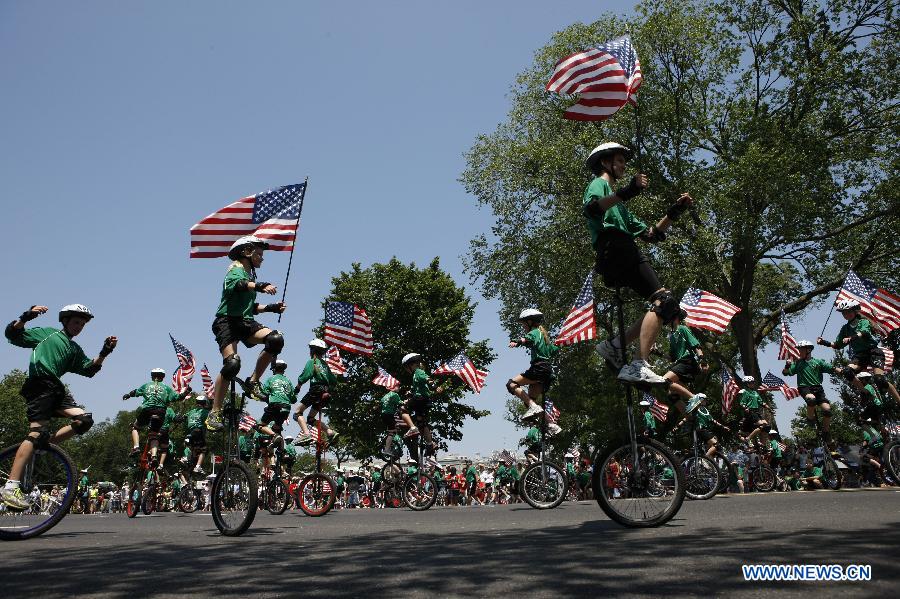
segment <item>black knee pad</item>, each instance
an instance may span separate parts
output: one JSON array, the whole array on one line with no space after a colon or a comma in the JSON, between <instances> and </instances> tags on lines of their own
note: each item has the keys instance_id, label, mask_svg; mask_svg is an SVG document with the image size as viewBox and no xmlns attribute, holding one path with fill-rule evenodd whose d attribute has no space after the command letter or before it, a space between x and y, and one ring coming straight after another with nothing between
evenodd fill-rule
<instances>
[{"instance_id":1,"label":"black knee pad","mask_svg":"<svg viewBox=\"0 0 900 599\"><path fill-rule=\"evenodd\" d=\"M768 423L760 426L761 430L767 433L769 433L771 430L771 425L769 425Z\"/></svg>"},{"instance_id":2,"label":"black knee pad","mask_svg":"<svg viewBox=\"0 0 900 599\"><path fill-rule=\"evenodd\" d=\"M276 330L272 330L264 339L264 348L266 352L276 357L284 347L284 338L280 332Z\"/></svg>"},{"instance_id":3,"label":"black knee pad","mask_svg":"<svg viewBox=\"0 0 900 599\"><path fill-rule=\"evenodd\" d=\"M884 393L889 393L889 383L887 379L884 374L873 374L874 383L875 387Z\"/></svg>"},{"instance_id":4,"label":"black knee pad","mask_svg":"<svg viewBox=\"0 0 900 599\"><path fill-rule=\"evenodd\" d=\"M157 435L157 436L162 427L163 419L155 415L151 416L148 427L151 433Z\"/></svg>"},{"instance_id":5,"label":"black knee pad","mask_svg":"<svg viewBox=\"0 0 900 599\"><path fill-rule=\"evenodd\" d=\"M519 387L519 386L513 379L509 379L506 384L507 391L512 395L516 396L515 392Z\"/></svg>"},{"instance_id":6,"label":"black knee pad","mask_svg":"<svg viewBox=\"0 0 900 599\"><path fill-rule=\"evenodd\" d=\"M220 372L225 380L231 380L235 378L240 371L241 365L240 355L234 354L224 359L222 368Z\"/></svg>"},{"instance_id":7,"label":"black knee pad","mask_svg":"<svg viewBox=\"0 0 900 599\"><path fill-rule=\"evenodd\" d=\"M49 446L49 442L51 437L49 426L43 425L44 426L30 427L29 434L25 437L25 441L31 442L36 449L45 449ZM37 437L34 436L30 433L37 433Z\"/></svg>"},{"instance_id":8,"label":"black knee pad","mask_svg":"<svg viewBox=\"0 0 900 599\"><path fill-rule=\"evenodd\" d=\"M84 434L90 430L94 423L91 412L73 416L71 420L71 425L74 432L79 436Z\"/></svg>"},{"instance_id":9,"label":"black knee pad","mask_svg":"<svg viewBox=\"0 0 900 599\"><path fill-rule=\"evenodd\" d=\"M283 426L277 422L274 422L271 428L273 431L279 434L283 431Z\"/></svg>"},{"instance_id":10,"label":"black knee pad","mask_svg":"<svg viewBox=\"0 0 900 599\"><path fill-rule=\"evenodd\" d=\"M831 408L826 408L822 407L823 418L827 418L831 417Z\"/></svg>"},{"instance_id":11,"label":"black knee pad","mask_svg":"<svg viewBox=\"0 0 900 599\"><path fill-rule=\"evenodd\" d=\"M842 374L847 381L850 382L854 381L856 378L856 372L853 368L847 367L843 369Z\"/></svg>"},{"instance_id":12,"label":"black knee pad","mask_svg":"<svg viewBox=\"0 0 900 599\"><path fill-rule=\"evenodd\" d=\"M649 299L651 303L658 301L660 304L652 306L651 311L656 312L663 321L664 324L670 324L676 317L680 315L680 306L678 301L670 291L666 290L662 290L651 295Z\"/></svg>"}]
</instances>

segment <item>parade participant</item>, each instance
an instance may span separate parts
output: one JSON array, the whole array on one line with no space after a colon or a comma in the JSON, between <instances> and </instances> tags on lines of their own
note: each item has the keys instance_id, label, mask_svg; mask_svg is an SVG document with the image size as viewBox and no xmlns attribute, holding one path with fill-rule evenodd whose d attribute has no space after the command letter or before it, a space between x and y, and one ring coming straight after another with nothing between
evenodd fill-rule
<instances>
[{"instance_id":1,"label":"parade participant","mask_svg":"<svg viewBox=\"0 0 900 599\"><path fill-rule=\"evenodd\" d=\"M256 399L263 399L259 380L267 367L283 349L284 339L280 332L266 327L254 320L254 315L266 312L282 314L287 306L282 302L263 305L255 302L257 293L275 294L277 290L273 284L256 280L256 270L263 262L263 251L269 248L269 244L253 235L240 238L233 243L227 256L231 261L223 283L221 301L211 328L223 358L223 366L216 380L212 408L207 418L206 425L209 430L216 431L223 429L222 414L222 404L228 387L227 381L238 380L246 392ZM262 343L264 348L257 360L254 370L244 382L237 379L241 366L241 360L236 351L240 341L248 348Z\"/></svg>"},{"instance_id":2,"label":"parade participant","mask_svg":"<svg viewBox=\"0 0 900 599\"><path fill-rule=\"evenodd\" d=\"M425 440L425 459L426 465L438 467L439 465L436 459L436 446L433 439L429 418L432 400L434 395L440 395L444 392L442 387L433 388L433 384L426 371L421 368L423 360L422 355L415 353L406 354L401 362L406 371L412 375L409 397L401 406L402 414L410 416Z\"/></svg>"},{"instance_id":3,"label":"parade participant","mask_svg":"<svg viewBox=\"0 0 900 599\"><path fill-rule=\"evenodd\" d=\"M163 471L166 459L170 451L170 447L175 446L170 437L170 432L175 423L178 418L176 412L169 405L166 409L162 424L159 433L159 463L157 469L159 471Z\"/></svg>"},{"instance_id":4,"label":"parade participant","mask_svg":"<svg viewBox=\"0 0 900 599\"><path fill-rule=\"evenodd\" d=\"M870 372L865 371L857 374L857 379L862 386L860 394L863 404L863 409L861 417L870 421L875 427L879 428L884 438L890 438L888 431L884 424L882 418L884 411L884 398L876 387L872 384L874 377Z\"/></svg>"},{"instance_id":5,"label":"parade participant","mask_svg":"<svg viewBox=\"0 0 900 599\"><path fill-rule=\"evenodd\" d=\"M166 374L162 368L153 368L150 372L151 381L123 395L122 399L127 400L133 397L142 397L143 400L132 425L131 434L132 448L131 455L135 456L141 453L139 431L145 427L149 428L148 439L150 443L150 457L155 461L157 457L159 442L159 434L163 424L168 406L173 402L183 400L192 392L189 386L180 394L163 382Z\"/></svg>"},{"instance_id":6,"label":"parade participant","mask_svg":"<svg viewBox=\"0 0 900 599\"><path fill-rule=\"evenodd\" d=\"M60 443L74 435L84 435L93 425L92 415L79 407L60 379L68 372L91 378L101 369L105 359L116 348L117 338L112 336L106 338L97 358L89 359L74 339L94 316L88 308L79 304L63 306L58 315L62 328L45 327L25 328L25 324L48 311L47 306L35 305L24 311L20 317L6 326L5 335L11 344L32 350L27 377L19 393L25 399L29 431L17 451L4 486L0 492L0 500L11 510L26 510L30 505L19 486L25 467L36 449L42 449L50 443ZM49 426L51 418L56 416L68 418L72 421L51 435Z\"/></svg>"},{"instance_id":7,"label":"parade participant","mask_svg":"<svg viewBox=\"0 0 900 599\"><path fill-rule=\"evenodd\" d=\"M203 475L202 463L207 448L205 422L209 412L209 399L202 394L195 399L196 407L188 411L185 416L186 422L186 430L185 443L189 449L190 458L186 455L181 462L187 467L192 468L194 473ZM193 466L190 465L193 460Z\"/></svg>"},{"instance_id":8,"label":"parade participant","mask_svg":"<svg viewBox=\"0 0 900 599\"><path fill-rule=\"evenodd\" d=\"M831 406L825 395L822 385L824 373L842 374L843 369L834 367L830 364L820 359L811 357L814 345L811 341L802 340L796 344L801 357L795 361L787 360L781 374L789 376L796 375L799 393L806 403L806 417L809 427L815 427L815 411L817 406L821 406L823 417L823 431L826 441L830 442Z\"/></svg>"},{"instance_id":9,"label":"parade participant","mask_svg":"<svg viewBox=\"0 0 900 599\"><path fill-rule=\"evenodd\" d=\"M330 398L330 387L336 384L337 380L324 358L327 348L326 343L317 337L309 342L310 357L298 379L294 392L298 395L303 384L310 382L308 391L301 401L294 417L302 430L294 444L300 445L309 443L314 439L309 431L308 424L304 412L309 408L308 418L311 422L328 402ZM327 426L327 435L332 438L338 433Z\"/></svg>"},{"instance_id":10,"label":"parade participant","mask_svg":"<svg viewBox=\"0 0 900 599\"><path fill-rule=\"evenodd\" d=\"M762 411L764 403L762 396L758 393L759 385L754 377L748 375L741 378L742 389L738 392L737 399L745 414L743 430L750 431L746 438L747 443L753 443L755 437L759 435L763 447L768 448L769 444L768 432L771 428Z\"/></svg>"},{"instance_id":11,"label":"parade participant","mask_svg":"<svg viewBox=\"0 0 900 599\"><path fill-rule=\"evenodd\" d=\"M290 381L284 374L288 366L283 360L275 360L272 365L273 376L269 377L262 385L261 392L267 404L260 421L260 430L268 436L273 439L273 444L280 448L284 445L281 436L283 425L290 415L290 406L297 401L296 394Z\"/></svg>"},{"instance_id":12,"label":"parade participant","mask_svg":"<svg viewBox=\"0 0 900 599\"><path fill-rule=\"evenodd\" d=\"M861 462L875 469L878 477L880 486L886 486L881 470L882 466L881 462L881 458L884 448L884 437L876 430L875 421L871 418L865 418L862 423L863 442L859 452Z\"/></svg>"},{"instance_id":13,"label":"parade participant","mask_svg":"<svg viewBox=\"0 0 900 599\"><path fill-rule=\"evenodd\" d=\"M652 370L647 360L663 325L673 322L679 311L679 300L660 283L657 275L646 256L641 253L635 241L639 238L648 243L658 243L665 240L667 230L688 208L694 200L685 192L668 209L665 216L654 225L649 227L630 212L626 203L639 195L648 188L649 182L645 174L636 174L627 185L620 186L614 191L612 187L624 177L628 160L633 156L630 149L614 142L606 142L596 147L586 160L586 165L595 176L584 194L583 209L596 257L595 271L602 276L605 284L611 287L627 287L651 303L650 310L626 330L624 345L639 339L639 356L628 365L622 365L621 351L623 340L616 338L605 341L598 346L597 351L614 369L619 371L618 378L623 381L665 385L667 381Z\"/></svg>"},{"instance_id":14,"label":"parade participant","mask_svg":"<svg viewBox=\"0 0 900 599\"><path fill-rule=\"evenodd\" d=\"M640 408L642 412L642 418L643 426L641 434L646 437L655 437L656 433L656 421L650 410L651 402L643 398L639 403Z\"/></svg>"},{"instance_id":15,"label":"parade participant","mask_svg":"<svg viewBox=\"0 0 900 599\"><path fill-rule=\"evenodd\" d=\"M670 324L672 329L668 337L670 358L673 363L662 377L669 381L669 400L678 410L682 414L692 413L706 397L703 393L695 394L685 386L692 383L697 375L708 370L708 365L704 362L702 349L700 343L690 330L683 322L687 315L686 311L680 308ZM684 400L689 400L686 407Z\"/></svg>"},{"instance_id":16,"label":"parade participant","mask_svg":"<svg viewBox=\"0 0 900 599\"><path fill-rule=\"evenodd\" d=\"M706 405L707 398L703 396L702 403L695 411L697 434L706 447L705 456L712 460L717 451L719 440L715 433L711 429L711 425L714 425L726 432L730 432L730 428L713 418ZM680 426L687 422L688 417L684 417L677 425Z\"/></svg>"},{"instance_id":17,"label":"parade participant","mask_svg":"<svg viewBox=\"0 0 900 599\"><path fill-rule=\"evenodd\" d=\"M522 311L518 317L526 332L525 336L509 343L509 348L522 347L528 347L531 351L531 360L529 368L524 372L510 379L507 383L508 392L521 400L526 409L523 419L527 420L543 413L543 407L535 402L545 393L554 379L552 367L550 360L559 352L559 348L551 341L546 330L542 325L544 315L538 310L529 308ZM527 392L522 386L528 386Z\"/></svg>"},{"instance_id":18,"label":"parade participant","mask_svg":"<svg viewBox=\"0 0 900 599\"><path fill-rule=\"evenodd\" d=\"M403 401L400 395L394 390L389 390L380 400L381 417L382 423L387 433L384 447L382 454L387 460L393 455L393 443L394 437L397 431L397 416L400 412L400 408ZM407 438L415 437L419 432L408 413L401 414L402 420L409 428L404 436Z\"/></svg>"}]
</instances>

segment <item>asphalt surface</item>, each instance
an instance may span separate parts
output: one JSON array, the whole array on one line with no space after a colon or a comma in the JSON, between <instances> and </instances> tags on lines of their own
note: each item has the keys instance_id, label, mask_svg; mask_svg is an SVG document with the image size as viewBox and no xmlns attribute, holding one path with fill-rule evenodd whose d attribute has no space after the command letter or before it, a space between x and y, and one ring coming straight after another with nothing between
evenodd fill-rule
<instances>
[{"instance_id":1,"label":"asphalt surface","mask_svg":"<svg viewBox=\"0 0 900 599\"><path fill-rule=\"evenodd\" d=\"M686 501L680 513L665 527L638 530L624 529L607 519L595 502L566 503L552 511L535 511L526 505L437 508L419 514L408 510L341 510L313 519L293 510L279 517L259 512L249 532L238 538L221 537L208 514L160 514L128 520L124 515L70 515L42 538L0 544L0 579L5 597L101 596L106 597L176 596L259 597L300 596L568 596L591 597L599 595L658 596L896 596L900 576L900 489L721 496L705 502ZM870 564L873 578L868 582L744 582L741 564Z\"/></svg>"}]
</instances>

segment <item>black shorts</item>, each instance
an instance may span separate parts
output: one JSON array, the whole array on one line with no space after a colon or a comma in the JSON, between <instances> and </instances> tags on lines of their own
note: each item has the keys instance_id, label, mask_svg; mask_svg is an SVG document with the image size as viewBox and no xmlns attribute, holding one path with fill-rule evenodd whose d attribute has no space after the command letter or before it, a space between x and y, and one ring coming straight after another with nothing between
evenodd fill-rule
<instances>
[{"instance_id":1,"label":"black shorts","mask_svg":"<svg viewBox=\"0 0 900 599\"><path fill-rule=\"evenodd\" d=\"M138 413L132 427L135 429L140 429L148 426L152 432L159 432L162 426L165 416L166 408L141 408Z\"/></svg>"},{"instance_id":2,"label":"black shorts","mask_svg":"<svg viewBox=\"0 0 900 599\"><path fill-rule=\"evenodd\" d=\"M697 433L699 438L705 443L716 437L715 433L709 430L705 429L698 429Z\"/></svg>"},{"instance_id":3,"label":"black shorts","mask_svg":"<svg viewBox=\"0 0 900 599\"><path fill-rule=\"evenodd\" d=\"M253 345L247 342L250 337L259 330L266 328L265 326L252 319L246 319L223 316L215 317L211 327L220 349L237 342L243 342L245 346L250 347Z\"/></svg>"},{"instance_id":4,"label":"black shorts","mask_svg":"<svg viewBox=\"0 0 900 599\"><path fill-rule=\"evenodd\" d=\"M855 353L849 362L856 365L860 368L873 368L884 369L885 365L885 356L883 351L880 347L876 347L869 350Z\"/></svg>"},{"instance_id":5,"label":"black shorts","mask_svg":"<svg viewBox=\"0 0 900 599\"><path fill-rule=\"evenodd\" d=\"M160 431L158 445L159 449L164 452L168 451L170 444L170 439L168 431L164 430Z\"/></svg>"},{"instance_id":6,"label":"black shorts","mask_svg":"<svg viewBox=\"0 0 900 599\"><path fill-rule=\"evenodd\" d=\"M871 418L873 422L880 423L882 415L884 410L882 405L877 405L870 401L863 409L861 415L863 419Z\"/></svg>"},{"instance_id":7,"label":"black shorts","mask_svg":"<svg viewBox=\"0 0 900 599\"><path fill-rule=\"evenodd\" d=\"M192 450L199 451L205 451L206 447L206 432L204 428L199 428L189 431L185 438L186 443Z\"/></svg>"},{"instance_id":8,"label":"black shorts","mask_svg":"<svg viewBox=\"0 0 900 599\"><path fill-rule=\"evenodd\" d=\"M260 422L268 424L268 423L273 422L273 430L280 433L284 423L288 418L290 414L290 407L288 404L274 403L270 403L265 408Z\"/></svg>"},{"instance_id":9,"label":"black shorts","mask_svg":"<svg viewBox=\"0 0 900 599\"><path fill-rule=\"evenodd\" d=\"M763 412L761 408L754 409L749 409L747 418L751 419L755 423L765 419Z\"/></svg>"},{"instance_id":10,"label":"black shorts","mask_svg":"<svg viewBox=\"0 0 900 599\"><path fill-rule=\"evenodd\" d=\"M328 385L315 385L310 387L310 388L301 401L302 404L307 407L311 407L318 411L322 409L327 404L330 397Z\"/></svg>"},{"instance_id":11,"label":"black shorts","mask_svg":"<svg viewBox=\"0 0 900 599\"><path fill-rule=\"evenodd\" d=\"M386 431L393 431L397 429L396 417L394 413L381 413L381 419Z\"/></svg>"},{"instance_id":12,"label":"black shorts","mask_svg":"<svg viewBox=\"0 0 900 599\"><path fill-rule=\"evenodd\" d=\"M544 391L547 391L554 379L553 371L550 362L544 361L537 361L531 363L530 367L520 375L527 379L541 384Z\"/></svg>"},{"instance_id":13,"label":"black shorts","mask_svg":"<svg viewBox=\"0 0 900 599\"><path fill-rule=\"evenodd\" d=\"M757 422L758 420L754 419L751 415L745 415L741 422L741 428L742 432L749 433L756 429L758 427Z\"/></svg>"},{"instance_id":14,"label":"black shorts","mask_svg":"<svg viewBox=\"0 0 900 599\"><path fill-rule=\"evenodd\" d=\"M409 413L413 415L414 418L427 420L430 413L431 401L429 398L410 398L406 403L406 408Z\"/></svg>"},{"instance_id":15,"label":"black shorts","mask_svg":"<svg viewBox=\"0 0 900 599\"><path fill-rule=\"evenodd\" d=\"M528 446L525 453L530 453L536 456L540 455L542 448L542 443L539 443Z\"/></svg>"},{"instance_id":16,"label":"black shorts","mask_svg":"<svg viewBox=\"0 0 900 599\"><path fill-rule=\"evenodd\" d=\"M680 381L688 383L693 381L696 375L699 374L700 370L699 364L692 358L685 358L677 361L669 367L669 370L678 376Z\"/></svg>"},{"instance_id":17,"label":"black shorts","mask_svg":"<svg viewBox=\"0 0 900 599\"><path fill-rule=\"evenodd\" d=\"M58 379L47 377L28 377L19 392L26 400L26 409L28 422L37 422L46 421L57 415L57 411L72 408L80 408L72 396Z\"/></svg>"},{"instance_id":18,"label":"black shorts","mask_svg":"<svg viewBox=\"0 0 900 599\"><path fill-rule=\"evenodd\" d=\"M806 404L816 406L822 403L827 403L828 401L825 395L823 387L820 385L814 385L812 386L800 386L798 390L801 396L805 400ZM807 399L806 395L814 395L814 399Z\"/></svg>"},{"instance_id":19,"label":"black shorts","mask_svg":"<svg viewBox=\"0 0 900 599\"><path fill-rule=\"evenodd\" d=\"M601 241L601 249L596 253L595 271L602 276L604 283L610 287L628 287L644 298L648 298L662 287L656 273L646 256L641 253L637 245L631 236L623 233L608 234L605 239Z\"/></svg>"}]
</instances>

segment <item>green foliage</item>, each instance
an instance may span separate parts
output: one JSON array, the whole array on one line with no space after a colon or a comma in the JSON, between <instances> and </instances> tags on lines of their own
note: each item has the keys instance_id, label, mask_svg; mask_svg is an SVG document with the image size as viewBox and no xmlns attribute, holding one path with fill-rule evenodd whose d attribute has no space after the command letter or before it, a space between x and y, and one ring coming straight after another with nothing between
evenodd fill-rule
<instances>
[{"instance_id":1,"label":"green foliage","mask_svg":"<svg viewBox=\"0 0 900 599\"><path fill-rule=\"evenodd\" d=\"M854 421L853 415L840 401L831 403L832 413L830 432L834 441L840 445L856 444L862 442L862 431ZM792 434L798 446L803 445L810 447L817 444L815 427L807 423L806 416L806 405L799 406L791 423ZM821 413L819 417L821 422Z\"/></svg>"},{"instance_id":2,"label":"green foliage","mask_svg":"<svg viewBox=\"0 0 900 599\"><path fill-rule=\"evenodd\" d=\"M362 305L371 319L375 348L372 358L341 352L349 370L333 391L327 414L333 427L340 431L342 439L340 449L359 459L377 455L383 443L383 428L380 418L380 399L387 391L371 383L379 364L405 385L411 383L411 375L402 368L400 362L405 353L416 352L425 356L426 369L431 370L463 350L479 368L486 368L495 357L485 340L473 342L468 339L475 305L449 275L441 269L436 257L429 266L421 269L412 264L406 265L394 259L385 264L376 264L364 269L358 264L334 278L332 292L325 301L343 301ZM490 413L461 402L467 391L461 383L451 383L442 400L436 400L431 411L431 423L441 447L446 449L446 441L462 439L461 425L466 417L477 419Z\"/></svg>"},{"instance_id":3,"label":"green foliage","mask_svg":"<svg viewBox=\"0 0 900 599\"><path fill-rule=\"evenodd\" d=\"M28 431L25 400L19 395L19 391L27 375L22 371L16 369L5 375L0 382L0 449L21 442Z\"/></svg>"},{"instance_id":4,"label":"green foliage","mask_svg":"<svg viewBox=\"0 0 900 599\"><path fill-rule=\"evenodd\" d=\"M679 294L692 285L710 290L740 307L728 334L702 339L713 362L723 361L758 376L757 349L770 341L782 307L796 318L839 286L848 265L887 288L900 288L898 271L891 266L900 254L898 177L897 28L886 26L894 17L889 3L876 0L822 0L815 2L646 0L628 23L613 15L563 29L535 54L533 64L515 79L508 118L492 133L479 136L467 155L461 182L496 218L491 231L471 241L467 272L487 297L501 300L501 318L511 333L516 330L515 315L522 306L536 305L555 323L564 317L594 259L580 205L590 177L582 162L592 148L606 139L635 145L637 111L627 107L607 121L587 123L563 120L562 112L572 101L544 91L548 75L561 57L630 31L640 57L644 79L640 92L641 155L634 164L650 176L651 189L628 205L645 222L655 222L681 191L689 191L697 201L695 214L677 224L667 242L647 249L665 285ZM618 417L619 391L588 350L565 350L558 394L560 407L592 415L574 423L577 430L610 430ZM608 332L614 329L609 290L598 290L598 325ZM627 307L629 321L644 309L640 303ZM717 384L699 384L694 389L718 394Z\"/></svg>"},{"instance_id":5,"label":"green foliage","mask_svg":"<svg viewBox=\"0 0 900 599\"><path fill-rule=\"evenodd\" d=\"M110 481L120 486L124 482L126 469L131 462L129 455L132 445L130 434L136 411L119 411L113 420L107 419L98 423L86 434L80 437L76 436L62 445L72 457L79 469L89 468L90 481ZM64 424L64 420L54 424Z\"/></svg>"}]
</instances>

